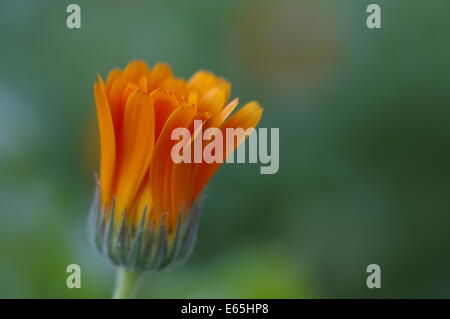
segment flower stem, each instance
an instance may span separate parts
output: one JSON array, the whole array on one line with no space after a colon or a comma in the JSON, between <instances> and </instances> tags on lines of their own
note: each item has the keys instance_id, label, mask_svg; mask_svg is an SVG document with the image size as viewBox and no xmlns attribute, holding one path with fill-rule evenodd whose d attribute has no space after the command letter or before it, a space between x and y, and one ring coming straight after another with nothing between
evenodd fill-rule
<instances>
[{"instance_id":1,"label":"flower stem","mask_svg":"<svg viewBox=\"0 0 450 319\"><path fill-rule=\"evenodd\" d=\"M126 299L133 298L136 291L136 287L139 280L141 276L141 273L130 270L124 267L119 267L117 273L116 282L113 294L113 299Z\"/></svg>"}]
</instances>

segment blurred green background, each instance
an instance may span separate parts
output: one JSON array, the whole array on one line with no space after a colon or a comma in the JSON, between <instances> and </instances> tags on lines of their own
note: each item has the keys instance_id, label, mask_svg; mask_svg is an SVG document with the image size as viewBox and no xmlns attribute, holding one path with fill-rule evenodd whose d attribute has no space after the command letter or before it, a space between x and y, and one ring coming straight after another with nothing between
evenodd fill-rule
<instances>
[{"instance_id":1,"label":"blurred green background","mask_svg":"<svg viewBox=\"0 0 450 319\"><path fill-rule=\"evenodd\" d=\"M147 277L138 297L312 298L450 297L450 25L448 0L418 1L407 0L345 1L234 0L24 1L3 0L0 4L0 298L109 298L115 269L97 254L87 237L87 215L94 188L93 176L97 166L97 135L92 86L98 72L104 77L111 68L123 67L132 59L143 59L151 65L159 61L169 62L177 76L187 77L199 69L208 69L232 81L232 96L239 96L242 102L258 99L266 110L260 127L280 127L280 169L277 175L259 175L259 164L224 165L209 184L194 255L183 265ZM366 6L375 1L382 7L382 29L370 31L366 26ZM70 2L81 5L82 29L73 31L66 27L66 7ZM66 265L78 263L82 270L82 289L66 288ZM374 263L381 265L381 289L366 288L366 265Z\"/></svg>"}]
</instances>

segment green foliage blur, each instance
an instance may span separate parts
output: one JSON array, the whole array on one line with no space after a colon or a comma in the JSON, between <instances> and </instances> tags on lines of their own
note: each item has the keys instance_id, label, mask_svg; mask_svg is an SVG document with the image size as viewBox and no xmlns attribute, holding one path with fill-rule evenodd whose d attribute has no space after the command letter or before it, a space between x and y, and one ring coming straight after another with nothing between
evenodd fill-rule
<instances>
[{"instance_id":1,"label":"green foliage blur","mask_svg":"<svg viewBox=\"0 0 450 319\"><path fill-rule=\"evenodd\" d=\"M450 67L449 0L304 1L286 0L127 0L20 1L6 0L0 2L0 298L109 298L116 269L97 254L87 235L87 216L94 189L94 174L98 166L97 133L92 87L98 73L105 77L110 69L124 66L132 59L144 59L150 65L162 60L169 63L177 76L188 77L199 69L211 70L233 82L232 97L240 96L241 103L258 99L265 109L260 127L280 127L280 171L274 175L259 175L259 164L225 164L209 184L195 252L185 264L145 277L139 298L311 298L450 297ZM382 7L382 29L370 31L366 26L366 6L374 1ZM66 27L66 7L70 2L81 5L82 29L73 31ZM371 290L366 287L366 266L373 263L382 266L382 288ZM66 265L78 263L82 270L82 289L66 288Z\"/></svg>"}]
</instances>

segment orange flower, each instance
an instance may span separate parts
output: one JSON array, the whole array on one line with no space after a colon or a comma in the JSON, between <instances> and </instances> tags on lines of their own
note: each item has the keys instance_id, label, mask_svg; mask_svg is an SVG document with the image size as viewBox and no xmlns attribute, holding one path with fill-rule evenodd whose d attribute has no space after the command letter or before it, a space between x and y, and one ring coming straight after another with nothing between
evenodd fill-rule
<instances>
[{"instance_id":1,"label":"orange flower","mask_svg":"<svg viewBox=\"0 0 450 319\"><path fill-rule=\"evenodd\" d=\"M124 70L116 69L110 72L105 83L99 75L94 90L100 136L100 179L98 185L99 194L94 211L97 244L101 252L109 256L114 263L137 269L157 269L188 254L193 243L185 243L187 237L195 238L198 208L197 201L205 186L216 170L220 167L220 163L174 163L171 158L171 149L178 142L171 139L172 131L177 128L188 128L194 137L194 120L201 120L203 129L216 127L223 131L227 128L251 128L256 126L262 115L262 110L257 102L249 102L231 116L238 103L238 98L228 103L231 87L228 82L207 71L199 71L187 81L173 76L168 64L157 64L150 70L144 61L132 61ZM230 154L224 151L224 158Z\"/></svg>"}]
</instances>

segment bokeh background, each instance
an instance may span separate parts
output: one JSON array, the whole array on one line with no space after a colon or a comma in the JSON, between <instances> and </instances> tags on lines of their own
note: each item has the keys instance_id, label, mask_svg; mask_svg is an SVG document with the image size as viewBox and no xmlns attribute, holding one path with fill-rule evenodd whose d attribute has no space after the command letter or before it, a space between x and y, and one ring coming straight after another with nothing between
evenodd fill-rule
<instances>
[{"instance_id":1,"label":"bokeh background","mask_svg":"<svg viewBox=\"0 0 450 319\"><path fill-rule=\"evenodd\" d=\"M239 96L242 102L257 98L266 109L260 127L280 127L280 171L275 175L259 175L259 164L224 165L210 183L194 255L183 265L147 277L138 297L313 298L450 297L450 34L450 1L377 0L373 1L227 0L33 1L2 0L0 4L0 298L109 298L115 269L99 256L89 241L86 230L87 216L93 193L98 158L93 83L98 72L104 77L111 68L123 67L132 59L143 59L151 65L159 61L169 62L177 76L187 77L199 69L209 69L233 82L232 96ZM366 6L374 1L382 7L382 29L370 31L366 26ZM72 31L66 27L66 6L73 1L81 6L82 29ZM381 265L382 288L371 290L366 287L366 265L374 263ZM82 289L66 288L67 264L78 263L82 270Z\"/></svg>"}]
</instances>

